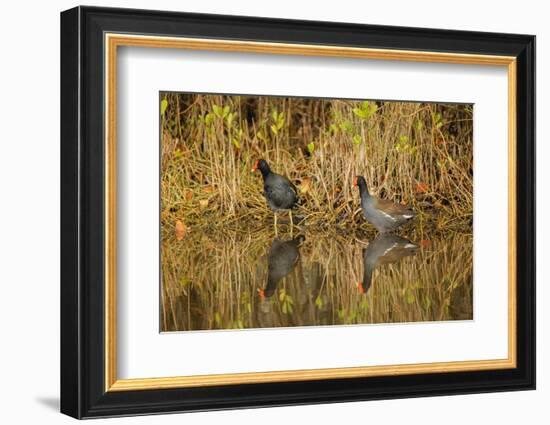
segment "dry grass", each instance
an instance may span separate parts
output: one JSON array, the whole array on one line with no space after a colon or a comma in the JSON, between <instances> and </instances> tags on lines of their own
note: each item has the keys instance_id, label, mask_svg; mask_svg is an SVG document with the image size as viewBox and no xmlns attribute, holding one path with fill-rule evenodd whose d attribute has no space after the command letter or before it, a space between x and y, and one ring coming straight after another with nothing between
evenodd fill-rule
<instances>
[{"instance_id":1,"label":"dry grass","mask_svg":"<svg viewBox=\"0 0 550 425\"><path fill-rule=\"evenodd\" d=\"M244 221L268 222L272 217L263 200L261 176L250 173L254 161L261 157L267 160L275 171L286 175L300 187L302 202L298 215L304 216L308 226L354 228L366 225L358 213L358 195L352 184L355 175L364 175L371 189L383 197L408 204L424 215L423 221L440 229L470 229L472 217L472 107L468 105L449 105L397 102L367 102L340 100L174 94L162 94L163 105L161 166L162 234L172 231L175 222L180 219L190 229L221 225L239 227Z\"/></svg>"}]
</instances>

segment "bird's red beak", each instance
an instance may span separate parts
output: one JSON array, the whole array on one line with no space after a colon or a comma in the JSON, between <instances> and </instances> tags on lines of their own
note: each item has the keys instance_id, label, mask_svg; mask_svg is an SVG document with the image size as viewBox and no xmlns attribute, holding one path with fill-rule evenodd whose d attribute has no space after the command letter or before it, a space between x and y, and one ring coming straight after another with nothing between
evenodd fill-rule
<instances>
[{"instance_id":1,"label":"bird's red beak","mask_svg":"<svg viewBox=\"0 0 550 425\"><path fill-rule=\"evenodd\" d=\"M257 161L255 162L253 167L251 171L253 174L256 170L257 171L259 164L259 160L255 160Z\"/></svg>"},{"instance_id":2,"label":"bird's red beak","mask_svg":"<svg viewBox=\"0 0 550 425\"><path fill-rule=\"evenodd\" d=\"M359 282L357 285L358 290L360 294L363 294L364 293L364 289L362 285L362 282Z\"/></svg>"},{"instance_id":3,"label":"bird's red beak","mask_svg":"<svg viewBox=\"0 0 550 425\"><path fill-rule=\"evenodd\" d=\"M357 187L358 183L357 182L357 177L355 177L353 181L353 186L356 187Z\"/></svg>"},{"instance_id":4,"label":"bird's red beak","mask_svg":"<svg viewBox=\"0 0 550 425\"><path fill-rule=\"evenodd\" d=\"M261 299L265 299L265 293L263 289L259 289L258 292L258 294Z\"/></svg>"}]
</instances>

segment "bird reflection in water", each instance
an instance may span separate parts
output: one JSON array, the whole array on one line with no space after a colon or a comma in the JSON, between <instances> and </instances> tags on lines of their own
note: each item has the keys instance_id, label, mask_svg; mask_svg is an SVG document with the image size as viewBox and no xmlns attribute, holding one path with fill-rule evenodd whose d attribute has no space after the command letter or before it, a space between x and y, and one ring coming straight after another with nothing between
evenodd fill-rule
<instances>
[{"instance_id":1,"label":"bird reflection in water","mask_svg":"<svg viewBox=\"0 0 550 425\"><path fill-rule=\"evenodd\" d=\"M265 288L259 290L259 296L263 299L271 297L274 293L279 282L293 270L298 262L300 257L299 249L305 238L302 234L293 239L285 241L276 237L273 241L270 248L268 256L268 271L267 282Z\"/></svg>"},{"instance_id":2,"label":"bird reflection in water","mask_svg":"<svg viewBox=\"0 0 550 425\"><path fill-rule=\"evenodd\" d=\"M369 243L368 247L363 250L363 281L358 283L358 289L360 293L365 294L369 291L372 283L372 278L374 270L380 265L398 262L405 257L415 255L418 249L418 245L402 237L392 234L383 233Z\"/></svg>"}]
</instances>

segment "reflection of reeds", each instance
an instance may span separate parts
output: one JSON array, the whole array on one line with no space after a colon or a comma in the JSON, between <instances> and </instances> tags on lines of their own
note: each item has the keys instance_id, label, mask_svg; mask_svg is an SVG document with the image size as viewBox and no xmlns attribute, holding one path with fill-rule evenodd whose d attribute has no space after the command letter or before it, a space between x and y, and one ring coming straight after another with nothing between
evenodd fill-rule
<instances>
[{"instance_id":1,"label":"reflection of reeds","mask_svg":"<svg viewBox=\"0 0 550 425\"><path fill-rule=\"evenodd\" d=\"M315 234L306 232L306 239L300 250L301 259L290 273L281 280L273 296L264 300L257 294L265 285L267 277L267 255L273 236L268 230L253 230L209 233L192 233L178 244L172 237L165 238L162 245L162 331L297 326L472 319L472 236L456 233L447 233L444 238L434 238L413 257L407 257L396 263L383 265L375 270L372 287L366 295L361 294L356 286L363 276L363 243L357 235L333 233ZM421 238L421 234L414 233L410 236Z\"/></svg>"},{"instance_id":2,"label":"reflection of reeds","mask_svg":"<svg viewBox=\"0 0 550 425\"><path fill-rule=\"evenodd\" d=\"M261 177L249 173L254 161L261 156L269 161L274 170L284 174L298 184L303 202L299 212L309 225L354 227L366 225L357 213L358 195L352 186L353 177L358 174L365 175L369 185L383 197L411 205L438 228L464 228L472 223L472 107L468 105L444 105L398 102L370 102L288 98L172 94L164 93L162 97L161 166L162 232L170 231L177 219L183 221L187 226L232 225L251 220L266 222L270 216L263 199ZM440 214L433 216L428 211L438 210Z\"/></svg>"}]
</instances>

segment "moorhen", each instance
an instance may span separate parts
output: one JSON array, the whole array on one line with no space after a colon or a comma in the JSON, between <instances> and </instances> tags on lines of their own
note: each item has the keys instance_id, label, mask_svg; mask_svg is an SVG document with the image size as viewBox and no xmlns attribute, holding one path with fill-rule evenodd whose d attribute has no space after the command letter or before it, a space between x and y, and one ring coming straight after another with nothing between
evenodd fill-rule
<instances>
[{"instance_id":1,"label":"moorhen","mask_svg":"<svg viewBox=\"0 0 550 425\"><path fill-rule=\"evenodd\" d=\"M289 210L291 230L293 226L292 209L298 200L297 189L293 183L285 176L275 173L271 170L267 162L263 159L260 159L255 162L252 173L259 169L262 175L264 183L264 195L267 201L268 206L274 213L274 225L276 233L277 231L277 212L281 210Z\"/></svg>"},{"instance_id":2,"label":"moorhen","mask_svg":"<svg viewBox=\"0 0 550 425\"><path fill-rule=\"evenodd\" d=\"M414 217L415 215L412 210L405 206L388 200L380 199L370 195L366 182L363 176L357 176L354 181L354 185L359 187L361 199L361 206L365 217L370 223L374 225L379 232L383 233L391 231L399 227Z\"/></svg>"},{"instance_id":3,"label":"moorhen","mask_svg":"<svg viewBox=\"0 0 550 425\"><path fill-rule=\"evenodd\" d=\"M266 287L259 291L259 296L263 299L271 297L274 293L279 282L293 270L300 258L299 249L305 238L302 234L293 239L286 241L276 238L272 242L268 256L268 275Z\"/></svg>"},{"instance_id":4,"label":"moorhen","mask_svg":"<svg viewBox=\"0 0 550 425\"><path fill-rule=\"evenodd\" d=\"M359 292L363 294L367 293L371 285L373 272L379 265L392 263L400 261L402 258L416 254L418 249L418 245L402 237L392 234L382 234L377 236L374 240L370 242L367 248L363 250L363 281L357 285Z\"/></svg>"}]
</instances>

